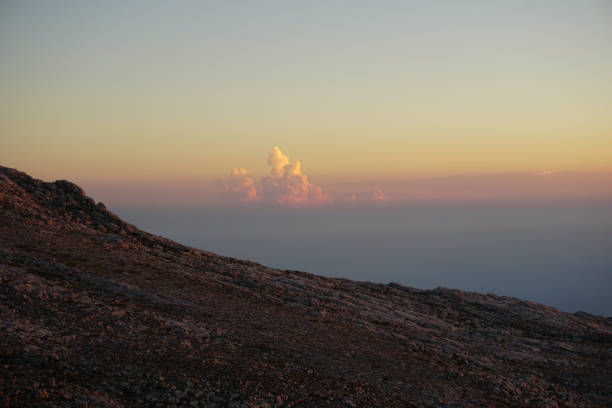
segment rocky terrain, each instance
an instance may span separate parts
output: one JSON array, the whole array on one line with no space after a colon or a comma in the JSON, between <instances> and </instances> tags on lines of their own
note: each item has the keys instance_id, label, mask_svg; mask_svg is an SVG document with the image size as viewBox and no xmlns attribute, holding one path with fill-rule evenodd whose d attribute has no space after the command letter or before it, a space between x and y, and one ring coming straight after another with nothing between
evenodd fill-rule
<instances>
[{"instance_id":1,"label":"rocky terrain","mask_svg":"<svg viewBox=\"0 0 612 408\"><path fill-rule=\"evenodd\" d=\"M276 270L252 262L224 257L189 247L146 233L123 221L85 195L81 189L68 181L42 182L16 170L0 167L0 401L7 407L63 406L90 407L186 406L191 407L458 407L469 406L612 407L612 319L579 312L573 314L519 299L447 289L419 290L393 283L388 285L327 278L303 272Z\"/></svg>"}]
</instances>

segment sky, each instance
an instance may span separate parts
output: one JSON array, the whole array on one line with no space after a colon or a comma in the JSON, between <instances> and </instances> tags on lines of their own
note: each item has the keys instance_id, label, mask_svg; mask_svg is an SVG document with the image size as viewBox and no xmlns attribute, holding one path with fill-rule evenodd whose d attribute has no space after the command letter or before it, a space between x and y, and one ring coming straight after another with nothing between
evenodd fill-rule
<instances>
[{"instance_id":1,"label":"sky","mask_svg":"<svg viewBox=\"0 0 612 408\"><path fill-rule=\"evenodd\" d=\"M48 180L71 179L99 197L117 203L271 203L300 206L339 203L434 199L595 198L612 197L612 6L609 1L327 1L4 1L0 7L0 163ZM269 160L277 151L285 170Z\"/></svg>"}]
</instances>

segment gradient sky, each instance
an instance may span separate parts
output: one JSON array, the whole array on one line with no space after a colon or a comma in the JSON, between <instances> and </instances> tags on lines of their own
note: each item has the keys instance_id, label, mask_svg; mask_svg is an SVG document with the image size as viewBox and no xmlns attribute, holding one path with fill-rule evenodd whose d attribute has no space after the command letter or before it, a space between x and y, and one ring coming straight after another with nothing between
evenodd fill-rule
<instances>
[{"instance_id":1,"label":"gradient sky","mask_svg":"<svg viewBox=\"0 0 612 408\"><path fill-rule=\"evenodd\" d=\"M612 3L608 1L277 1L4 1L0 7L0 163L45 179L67 178L112 193L103 186L113 185L130 195L129 181L174 186L227 177L233 168L246 168L257 180L270 172L265 159L273 145L299 161L311 180L328 188L371 180L368 189L399 179L390 190L399 189L408 178L454 178L472 174L476 183L486 174L582 174L594 195L611 182L612 166ZM509 184L520 191L522 185L515 180Z\"/></svg>"}]
</instances>

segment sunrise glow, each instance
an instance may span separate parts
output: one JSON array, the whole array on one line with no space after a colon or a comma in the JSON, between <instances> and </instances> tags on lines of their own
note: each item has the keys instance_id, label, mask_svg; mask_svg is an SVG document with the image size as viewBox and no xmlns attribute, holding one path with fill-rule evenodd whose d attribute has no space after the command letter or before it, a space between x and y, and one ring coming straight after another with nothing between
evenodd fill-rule
<instances>
[{"instance_id":1,"label":"sunrise glow","mask_svg":"<svg viewBox=\"0 0 612 408\"><path fill-rule=\"evenodd\" d=\"M537 174L548 170L560 178L575 173L602 196L612 168L612 90L611 7L605 2L544 2L538 5L487 2L431 4L392 3L379 7L367 2L290 5L273 1L274 7L245 3L240 11L224 3L208 9L193 3L171 10L119 2L111 15L104 3L76 3L68 9L45 3L22 4L7 2L0 9L0 90L0 159L4 164L25 169L46 179L77 178L92 189L116 181L124 184L159 183L160 192L171 183L204 183L208 192L198 199L200 203L219 200L217 185L234 169L246 169L255 181L252 187L264 192L258 181L270 175L266 156L274 145L298 160L307 171L308 182L323 189L302 202L324 201L324 193L340 196L353 193L335 185L360 182L363 191L383 190L389 199L428 196L424 191L399 190L398 183L411 187L415 179L461 177L461 183L475 183L502 174ZM496 182L528 194L541 179L502 176ZM567 195L591 194L591 188L567 188ZM466 191L428 194L441 197L470 196ZM394 182L393 193L384 190L382 184ZM241 200L257 201L253 194Z\"/></svg>"}]
</instances>

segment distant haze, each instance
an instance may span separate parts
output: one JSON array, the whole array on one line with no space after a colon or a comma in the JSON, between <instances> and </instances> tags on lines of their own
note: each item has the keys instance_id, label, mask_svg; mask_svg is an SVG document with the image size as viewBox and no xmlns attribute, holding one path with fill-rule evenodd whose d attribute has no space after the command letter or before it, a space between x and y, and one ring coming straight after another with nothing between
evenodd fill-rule
<instances>
[{"instance_id":1,"label":"distant haze","mask_svg":"<svg viewBox=\"0 0 612 408\"><path fill-rule=\"evenodd\" d=\"M147 230L199 248L238 258L253 260L273 267L301 270L329 276L387 283L393 281L420 288L432 288L440 286L519 297L553 306L572 312L581 310L612 317L612 202L534 203L497 203L468 202L464 203L426 203L392 206L382 209L374 207L303 209L299 210L267 207L247 208L209 208L161 207L155 208L137 207L115 208L116 212L127 220Z\"/></svg>"},{"instance_id":2,"label":"distant haze","mask_svg":"<svg viewBox=\"0 0 612 408\"><path fill-rule=\"evenodd\" d=\"M327 204L334 206L351 204L347 198L354 194L367 193L366 199L375 190L383 191L387 203L429 201L461 202L466 201L495 201L518 200L528 201L549 200L560 202L580 200L612 200L612 170L611 172L589 173L568 172L564 173L522 173L470 174L450 176L424 177L378 177L374 175L358 177L353 176L337 177L329 176L308 178L315 184L322 187L329 197ZM228 197L218 189L219 182L228 182L227 175L220 179L176 180L161 179L153 181L125 180L90 181L77 174L71 179L84 187L88 194L111 205L120 206L206 206L224 204L243 204L248 207L258 203L241 202L240 197ZM248 189L255 188L259 191L263 191L260 181L253 178L253 184L247 184ZM369 200L357 200L352 204L367 204Z\"/></svg>"}]
</instances>

